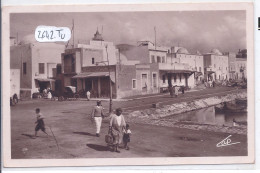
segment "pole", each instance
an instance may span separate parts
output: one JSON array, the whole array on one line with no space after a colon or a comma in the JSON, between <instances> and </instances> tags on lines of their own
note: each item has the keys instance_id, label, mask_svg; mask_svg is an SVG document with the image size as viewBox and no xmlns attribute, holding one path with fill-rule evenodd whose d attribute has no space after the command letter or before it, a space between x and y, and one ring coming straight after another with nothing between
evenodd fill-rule
<instances>
[{"instance_id":1,"label":"pole","mask_svg":"<svg viewBox=\"0 0 260 173\"><path fill-rule=\"evenodd\" d=\"M73 21L73 48L75 48L74 41L74 37L75 39L74 34L74 29L75 31L74 26L74 18Z\"/></svg>"},{"instance_id":2,"label":"pole","mask_svg":"<svg viewBox=\"0 0 260 173\"><path fill-rule=\"evenodd\" d=\"M109 109L109 113L113 112L112 111L112 87L111 78L110 69L108 56L107 45L104 47L106 47L107 59L108 65L109 79L110 93L110 100Z\"/></svg>"},{"instance_id":3,"label":"pole","mask_svg":"<svg viewBox=\"0 0 260 173\"><path fill-rule=\"evenodd\" d=\"M155 37L155 51L156 49L156 27L154 27Z\"/></svg>"}]
</instances>

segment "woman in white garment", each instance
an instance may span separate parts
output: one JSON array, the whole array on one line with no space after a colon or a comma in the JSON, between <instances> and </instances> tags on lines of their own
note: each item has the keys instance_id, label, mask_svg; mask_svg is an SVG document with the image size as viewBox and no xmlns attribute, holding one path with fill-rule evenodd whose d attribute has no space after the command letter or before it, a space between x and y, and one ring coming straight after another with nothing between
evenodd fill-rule
<instances>
[{"instance_id":1,"label":"woman in white garment","mask_svg":"<svg viewBox=\"0 0 260 173\"><path fill-rule=\"evenodd\" d=\"M114 151L119 153L120 151L118 149L119 144L122 142L123 133L123 129L125 129L126 125L126 123L123 115L122 114L122 110L123 109L119 108L117 109L116 110L116 114L112 114L111 117L109 129L113 137L113 143Z\"/></svg>"}]
</instances>

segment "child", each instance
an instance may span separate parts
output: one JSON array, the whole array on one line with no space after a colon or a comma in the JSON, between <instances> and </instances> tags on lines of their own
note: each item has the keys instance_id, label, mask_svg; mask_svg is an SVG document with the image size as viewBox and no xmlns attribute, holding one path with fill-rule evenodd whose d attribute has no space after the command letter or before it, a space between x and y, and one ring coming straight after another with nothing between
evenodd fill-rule
<instances>
[{"instance_id":1,"label":"child","mask_svg":"<svg viewBox=\"0 0 260 173\"><path fill-rule=\"evenodd\" d=\"M129 127L130 129L129 124L126 124L126 129L124 129L124 133L123 138L124 147L127 151L128 150L130 149L128 145L128 144L130 141L131 129L130 131Z\"/></svg>"},{"instance_id":2,"label":"child","mask_svg":"<svg viewBox=\"0 0 260 173\"><path fill-rule=\"evenodd\" d=\"M45 124L44 123L42 114L40 113L40 109L38 108L36 108L36 112L37 120L35 123L36 123L35 132L35 137L37 137L37 133L40 129L41 130L46 134L48 135L45 130Z\"/></svg>"}]
</instances>

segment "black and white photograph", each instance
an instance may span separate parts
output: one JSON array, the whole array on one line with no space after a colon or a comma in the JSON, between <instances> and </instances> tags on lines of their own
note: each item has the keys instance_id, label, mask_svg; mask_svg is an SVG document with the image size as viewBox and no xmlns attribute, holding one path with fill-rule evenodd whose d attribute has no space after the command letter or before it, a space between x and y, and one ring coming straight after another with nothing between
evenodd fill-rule
<instances>
[{"instance_id":1,"label":"black and white photograph","mask_svg":"<svg viewBox=\"0 0 260 173\"><path fill-rule=\"evenodd\" d=\"M4 166L24 167L43 166L81 166L106 165L181 164L250 163L254 162L254 92L253 63L252 20L253 8L252 3L236 3L137 5L130 6L120 5L85 7L51 6L51 8L35 7L6 8L4 12L6 33L4 46L6 51L2 60L5 69L3 73L4 97L4 145L7 149L4 153ZM105 158L105 162L98 161Z\"/></svg>"}]
</instances>

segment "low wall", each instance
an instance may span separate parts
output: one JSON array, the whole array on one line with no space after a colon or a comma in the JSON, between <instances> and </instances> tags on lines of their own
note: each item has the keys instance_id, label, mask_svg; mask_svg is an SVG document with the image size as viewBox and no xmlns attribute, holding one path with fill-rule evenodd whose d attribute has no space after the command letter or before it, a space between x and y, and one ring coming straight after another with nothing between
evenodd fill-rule
<instances>
[{"instance_id":1,"label":"low wall","mask_svg":"<svg viewBox=\"0 0 260 173\"><path fill-rule=\"evenodd\" d=\"M146 117L157 118L164 117L190 111L208 107L216 105L225 102L233 101L238 98L246 98L248 93L244 92L239 92L241 93L236 93L228 94L225 96L218 96L200 99L187 102L176 103L171 105L160 105L156 108L151 108L143 110L133 111L127 116L132 117Z\"/></svg>"}]
</instances>

